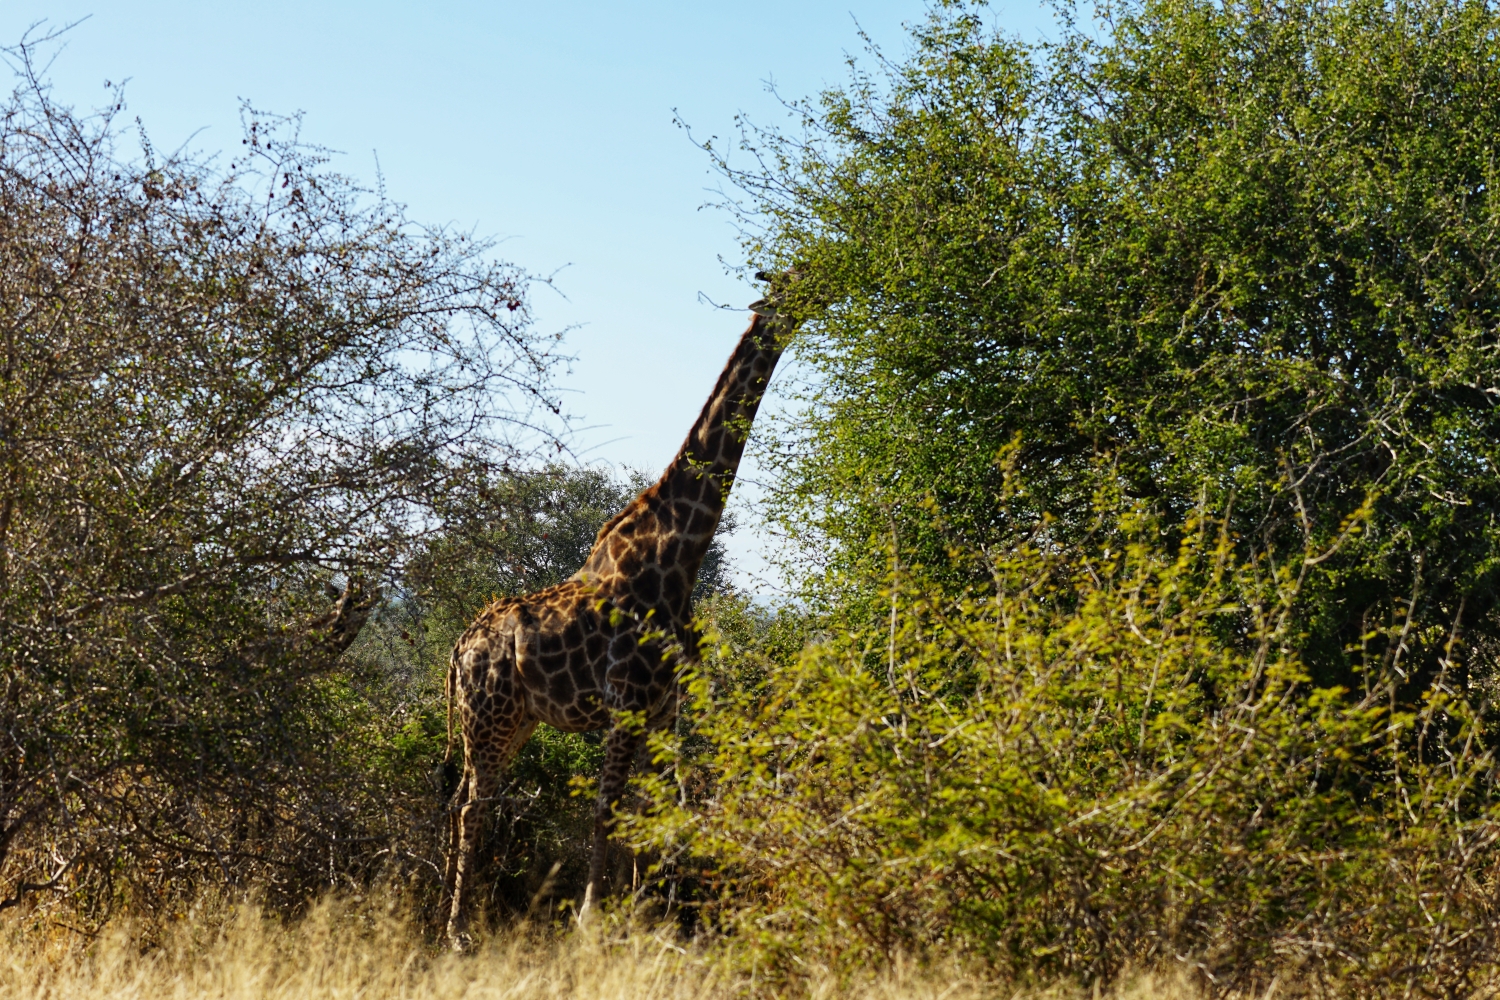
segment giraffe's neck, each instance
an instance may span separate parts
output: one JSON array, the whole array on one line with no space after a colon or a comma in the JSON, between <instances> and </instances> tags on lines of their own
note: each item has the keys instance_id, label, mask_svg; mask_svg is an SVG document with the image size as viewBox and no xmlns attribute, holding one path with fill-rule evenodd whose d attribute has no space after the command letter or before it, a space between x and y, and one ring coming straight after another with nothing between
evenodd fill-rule
<instances>
[{"instance_id":1,"label":"giraffe's neck","mask_svg":"<svg viewBox=\"0 0 1500 1000\"><path fill-rule=\"evenodd\" d=\"M589 557L577 577L596 584L643 610L657 608L676 620L685 620L696 575L717 528L757 410L781 350L776 334L779 323L775 318L757 314L737 345L714 390L680 450L659 481L602 528Z\"/></svg>"}]
</instances>

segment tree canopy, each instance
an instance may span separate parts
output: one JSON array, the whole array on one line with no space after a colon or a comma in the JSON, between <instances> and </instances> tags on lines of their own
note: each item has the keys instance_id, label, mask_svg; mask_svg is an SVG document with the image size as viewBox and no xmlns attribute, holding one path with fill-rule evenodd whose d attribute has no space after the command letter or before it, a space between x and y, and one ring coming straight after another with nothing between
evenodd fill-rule
<instances>
[{"instance_id":1,"label":"tree canopy","mask_svg":"<svg viewBox=\"0 0 1500 1000\"><path fill-rule=\"evenodd\" d=\"M753 267L790 272L800 399L771 434L772 508L806 599L770 623L725 618L695 688L692 735L658 744L672 775L646 779L656 810L631 821L634 840L723 890L704 909L748 943L760 969L795 971L810 953L854 970L882 955L967 956L1018 977L1067 975L1094 984L1131 965L1186 962L1223 990L1268 990L1274 970L1333 992L1467 994L1493 974L1500 948L1494 878L1500 832L1496 720L1500 482L1500 207L1492 203L1500 113L1500 11L1470 0L1130 0L1081 14L1063 5L1058 40L1033 46L987 29L982 3L935 3L899 59L883 55L796 112L792 128L746 130L739 151L720 152Z\"/></svg>"},{"instance_id":2,"label":"tree canopy","mask_svg":"<svg viewBox=\"0 0 1500 1000\"><path fill-rule=\"evenodd\" d=\"M1229 515L1244 547L1282 559L1331 540L1368 504L1364 533L1344 542L1305 621L1308 656L1325 679L1352 682L1345 655L1368 632L1414 614L1460 629L1477 650L1500 628L1494 601L1500 493L1500 363L1497 359L1495 140L1500 111L1495 12L1486 4L1440 1L1280 4L1155 1L1102 8L1099 33L1074 28L1065 7L1060 41L1033 47L984 29L981 6L942 3L914 30L911 53L800 106L802 131L747 131L748 168L726 159L757 266L799 268L811 322L797 352L813 376L776 449L781 523L804 535L810 524L845 568L895 544L921 559L949 544L991 545L1047 515L1058 538L1079 539L1109 521L1100 513L1146 507L1174 523L1199 504ZM1443 642L1408 636L1407 659L1433 667ZM1022 499L1001 505L1007 474Z\"/></svg>"}]
</instances>

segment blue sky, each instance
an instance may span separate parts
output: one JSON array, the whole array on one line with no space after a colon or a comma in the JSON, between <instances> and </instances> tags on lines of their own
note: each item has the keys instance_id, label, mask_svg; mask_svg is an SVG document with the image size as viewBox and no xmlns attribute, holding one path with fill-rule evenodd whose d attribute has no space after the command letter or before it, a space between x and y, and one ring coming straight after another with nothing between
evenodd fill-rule
<instances>
[{"instance_id":1,"label":"blue sky","mask_svg":"<svg viewBox=\"0 0 1500 1000\"><path fill-rule=\"evenodd\" d=\"M269 112L305 111L303 138L341 151L338 169L373 182L377 159L389 192L423 222L450 223L503 239L501 255L535 273L556 275L557 294L540 288L533 305L543 328L574 327L566 342L576 361L560 381L580 426L577 451L587 461L656 470L671 459L747 319L743 313L717 311L703 300L743 305L756 296L719 262L739 263L739 247L729 218L703 206L718 182L706 158L674 122L674 110L698 137L731 137L737 111L769 124L782 114L765 84L790 97L804 97L845 79L848 55L863 56L860 28L893 56L905 51L904 24L924 16L921 0L761 0L744 4L664 2L436 3L131 0L6 0L0 7L0 41L13 44L34 21L58 26L87 17L69 35L50 72L58 98L82 107L103 101L105 80L127 80L127 112L140 117L158 150L189 143L206 152L238 146L240 97ZM992 5L989 21L1032 39L1051 30L1051 16L1032 0ZM755 563L751 537L731 543L747 564Z\"/></svg>"}]
</instances>

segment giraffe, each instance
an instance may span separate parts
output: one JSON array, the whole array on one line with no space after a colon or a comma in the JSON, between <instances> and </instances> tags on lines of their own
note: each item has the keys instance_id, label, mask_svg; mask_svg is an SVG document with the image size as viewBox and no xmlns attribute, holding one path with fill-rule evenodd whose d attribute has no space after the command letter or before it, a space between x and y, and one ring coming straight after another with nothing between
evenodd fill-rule
<instances>
[{"instance_id":1,"label":"giraffe","mask_svg":"<svg viewBox=\"0 0 1500 1000\"><path fill-rule=\"evenodd\" d=\"M689 604L699 569L716 529L765 388L793 324L776 308L776 296L751 304L752 319L676 457L659 480L601 528L584 566L569 580L536 593L493 601L458 640L451 656L448 677L450 761L455 705L464 747L464 770L450 809L450 842L444 894L452 900L447 935L455 950L468 947L467 908L473 888L476 848L485 809L495 796L505 768L541 721L567 733L609 729L596 803L589 879L581 913L600 896L614 807L623 794L635 756L649 730L671 725L677 713L679 665L697 654Z\"/></svg>"}]
</instances>

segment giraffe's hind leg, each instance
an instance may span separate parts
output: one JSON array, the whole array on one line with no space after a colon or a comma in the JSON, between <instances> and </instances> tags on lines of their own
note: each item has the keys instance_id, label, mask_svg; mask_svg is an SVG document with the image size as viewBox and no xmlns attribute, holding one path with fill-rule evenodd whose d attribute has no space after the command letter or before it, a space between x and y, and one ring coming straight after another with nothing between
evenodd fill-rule
<instances>
[{"instance_id":1,"label":"giraffe's hind leg","mask_svg":"<svg viewBox=\"0 0 1500 1000\"><path fill-rule=\"evenodd\" d=\"M448 836L442 900L444 904L450 904L454 892L460 846L460 812L468 801L469 775L467 765L462 773L457 787L449 801L447 818L448 824Z\"/></svg>"},{"instance_id":2,"label":"giraffe's hind leg","mask_svg":"<svg viewBox=\"0 0 1500 1000\"><path fill-rule=\"evenodd\" d=\"M456 848L452 856L453 880L452 903L447 929L450 945L457 951L467 950L472 942L468 929L468 905L473 894L477 847L481 835L485 809L493 798L498 782L488 770L482 774L467 765L461 790L465 798L453 821Z\"/></svg>"},{"instance_id":3,"label":"giraffe's hind leg","mask_svg":"<svg viewBox=\"0 0 1500 1000\"><path fill-rule=\"evenodd\" d=\"M468 930L469 906L473 897L477 871L476 857L487 810L494 799L506 766L534 731L537 721L518 715L491 743L479 748L471 748L467 731L465 735L466 757L465 787L468 793L456 815L456 850L452 858L453 876L452 906L446 931L450 944L457 951L467 950L473 942Z\"/></svg>"}]
</instances>

